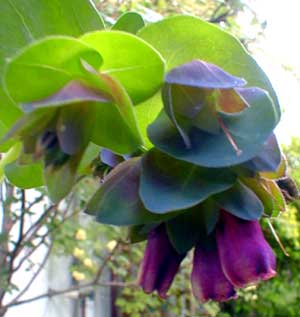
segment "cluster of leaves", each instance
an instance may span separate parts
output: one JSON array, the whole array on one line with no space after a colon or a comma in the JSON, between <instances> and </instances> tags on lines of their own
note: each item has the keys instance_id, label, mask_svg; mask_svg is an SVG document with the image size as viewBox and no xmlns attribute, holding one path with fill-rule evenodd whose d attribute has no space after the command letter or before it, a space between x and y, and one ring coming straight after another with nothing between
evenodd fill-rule
<instances>
[{"instance_id":1,"label":"cluster of leaves","mask_svg":"<svg viewBox=\"0 0 300 317\"><path fill-rule=\"evenodd\" d=\"M2 136L1 149L7 151L3 166L5 175L10 182L21 188L32 188L45 185L51 200L56 204L66 197L81 178L92 173L90 166L102 150L101 160L114 168L85 207L87 213L94 215L99 222L130 227L131 242L143 241L153 227L164 221L171 241L180 254L191 249L198 240L200 231L212 232L218 218L220 207L245 220L259 219L262 215L273 216L285 209L285 202L276 180L286 176L286 165L273 132L280 118L280 111L277 99L268 78L235 38L217 27L191 16L177 16L147 25L137 13L126 13L110 28L105 27L103 20L88 1L65 1L59 1L60 11L44 0L38 7L29 2L21 6L1 2L0 17L6 21L8 32L0 32L1 49L0 125ZM77 253L79 264L89 263ZM74 13L74 6L80 17Z\"/></svg>"}]
</instances>

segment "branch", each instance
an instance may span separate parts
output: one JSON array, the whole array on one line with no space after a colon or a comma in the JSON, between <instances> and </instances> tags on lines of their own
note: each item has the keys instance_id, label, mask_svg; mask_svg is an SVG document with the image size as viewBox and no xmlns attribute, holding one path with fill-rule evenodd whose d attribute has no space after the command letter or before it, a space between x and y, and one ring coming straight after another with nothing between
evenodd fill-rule
<instances>
[{"instance_id":1,"label":"branch","mask_svg":"<svg viewBox=\"0 0 300 317\"><path fill-rule=\"evenodd\" d=\"M52 247L52 243L49 247L45 256L37 271L35 272L30 280L27 284L23 289L23 290L19 292L19 293L9 304L5 305L5 307L9 307L14 305L14 304L18 302L19 298L24 295L36 279L37 277L45 266L51 252Z\"/></svg>"},{"instance_id":2,"label":"branch","mask_svg":"<svg viewBox=\"0 0 300 317\"><path fill-rule=\"evenodd\" d=\"M111 287L132 287L134 288L138 286L136 281L132 282L122 283L124 282L113 282L115 281L107 282L100 282L94 283L94 281L92 281L92 282L84 284L78 285L73 286L69 288L61 290L51 290L51 289L47 292L25 300L17 301L12 302L4 306L5 309L9 308L13 306L16 306L31 302L45 298L50 298L61 295L74 292L75 291L79 291L83 289L90 288L98 286Z\"/></svg>"}]
</instances>

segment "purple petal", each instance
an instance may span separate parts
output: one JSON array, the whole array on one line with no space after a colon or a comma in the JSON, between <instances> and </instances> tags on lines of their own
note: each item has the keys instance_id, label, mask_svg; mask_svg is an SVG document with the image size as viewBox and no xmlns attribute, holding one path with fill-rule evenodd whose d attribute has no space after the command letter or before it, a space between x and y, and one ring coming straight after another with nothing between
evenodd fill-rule
<instances>
[{"instance_id":1,"label":"purple petal","mask_svg":"<svg viewBox=\"0 0 300 317\"><path fill-rule=\"evenodd\" d=\"M223 70L217 66L200 60L193 60L193 61L182 65L170 71L165 77L165 81L170 84L177 84L201 88L206 88L215 89L213 88L226 89L243 86L247 83L244 79L237 77L231 75Z\"/></svg>"},{"instance_id":2,"label":"purple petal","mask_svg":"<svg viewBox=\"0 0 300 317\"><path fill-rule=\"evenodd\" d=\"M161 298L165 298L175 276L185 255L186 254L179 254L174 248L169 240L164 223L150 232L143 260L141 264L139 278L139 283L147 294L156 290Z\"/></svg>"},{"instance_id":3,"label":"purple petal","mask_svg":"<svg viewBox=\"0 0 300 317\"><path fill-rule=\"evenodd\" d=\"M32 111L38 108L53 106L58 106L76 103L89 101L100 102L110 102L109 97L91 88L86 86L79 82L75 81L72 81L69 83L56 93L42 100L26 104L23 104L23 107L26 112Z\"/></svg>"},{"instance_id":4,"label":"purple petal","mask_svg":"<svg viewBox=\"0 0 300 317\"><path fill-rule=\"evenodd\" d=\"M123 156L118 155L107 149L102 149L100 154L100 158L103 163L111 167L115 167L116 166L124 160L122 157Z\"/></svg>"},{"instance_id":5,"label":"purple petal","mask_svg":"<svg viewBox=\"0 0 300 317\"><path fill-rule=\"evenodd\" d=\"M217 247L214 240L212 245L205 245L205 242L201 241L197 245L194 252L193 268L191 278L192 287L193 293L196 298L202 302L205 302L209 300L213 300L221 302L237 298L237 295L232 284L228 281L223 272L219 258Z\"/></svg>"},{"instance_id":6,"label":"purple petal","mask_svg":"<svg viewBox=\"0 0 300 317\"><path fill-rule=\"evenodd\" d=\"M258 221L247 221L236 217L221 209L220 215L220 219L216 229L217 237L217 242L221 264L225 275L232 284L237 287L243 287L250 283L255 283L261 280L266 280L275 276L276 274L275 268L276 262L274 254L271 248L264 238L263 234Z\"/></svg>"}]
</instances>

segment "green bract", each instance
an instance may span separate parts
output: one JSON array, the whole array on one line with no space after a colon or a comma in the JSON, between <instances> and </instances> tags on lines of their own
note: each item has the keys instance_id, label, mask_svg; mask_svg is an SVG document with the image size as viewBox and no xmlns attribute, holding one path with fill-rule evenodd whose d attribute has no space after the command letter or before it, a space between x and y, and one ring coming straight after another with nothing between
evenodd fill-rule
<instances>
[{"instance_id":1,"label":"green bract","mask_svg":"<svg viewBox=\"0 0 300 317\"><path fill-rule=\"evenodd\" d=\"M159 89L163 81L164 69L164 62L159 53L145 41L131 34L118 31L101 31L84 35L80 40L97 50L103 58L103 64L101 67L101 71L117 79L122 84L134 103L137 103L149 98Z\"/></svg>"},{"instance_id":2,"label":"green bract","mask_svg":"<svg viewBox=\"0 0 300 317\"><path fill-rule=\"evenodd\" d=\"M8 95L4 88L3 77L5 64L7 58L11 58L14 54L28 44L38 39L51 35L59 35L78 36L84 33L104 28L104 24L100 15L95 9L90 1L74 0L62 0L53 2L45 0L38 1L34 0L17 0L5 1L0 1L0 19L3 26L0 31L0 120L5 128L2 135L6 132L15 121L22 113ZM47 53L48 56L52 54Z\"/></svg>"}]
</instances>

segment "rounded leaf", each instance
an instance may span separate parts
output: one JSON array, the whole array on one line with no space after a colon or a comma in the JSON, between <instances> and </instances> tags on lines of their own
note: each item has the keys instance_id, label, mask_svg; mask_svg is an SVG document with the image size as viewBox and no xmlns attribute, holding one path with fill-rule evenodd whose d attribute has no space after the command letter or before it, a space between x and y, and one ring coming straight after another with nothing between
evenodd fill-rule
<instances>
[{"instance_id":1,"label":"rounded leaf","mask_svg":"<svg viewBox=\"0 0 300 317\"><path fill-rule=\"evenodd\" d=\"M143 40L131 34L119 31L100 31L84 35L81 40L98 51L103 58L103 64L100 70L117 79L124 87L134 103L138 103L152 96L160 87L163 81L164 69L164 61L158 52Z\"/></svg>"},{"instance_id":2,"label":"rounded leaf","mask_svg":"<svg viewBox=\"0 0 300 317\"><path fill-rule=\"evenodd\" d=\"M85 60L95 68L99 68L102 62L102 57L98 52L84 43L74 38L63 36L52 36L36 42L26 47L14 57L9 62L6 69L5 79L6 87L11 97L17 102L28 102L38 100L46 97L52 94L64 86L67 82L85 75L81 64L81 60Z\"/></svg>"}]
</instances>

